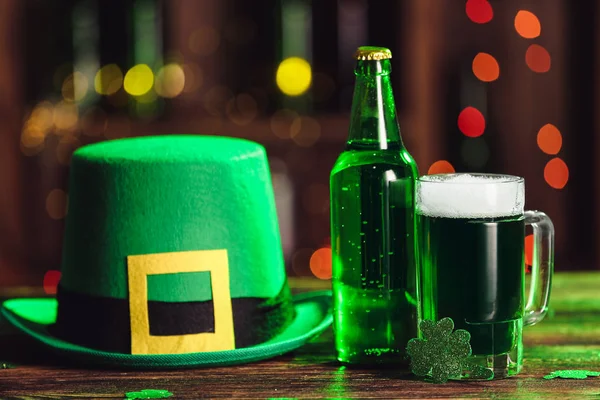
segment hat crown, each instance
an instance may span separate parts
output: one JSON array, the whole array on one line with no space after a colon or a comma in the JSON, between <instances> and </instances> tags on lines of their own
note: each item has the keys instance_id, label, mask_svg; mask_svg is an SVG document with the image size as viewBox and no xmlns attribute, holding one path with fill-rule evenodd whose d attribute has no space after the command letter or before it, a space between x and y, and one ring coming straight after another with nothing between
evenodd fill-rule
<instances>
[{"instance_id":1,"label":"hat crown","mask_svg":"<svg viewBox=\"0 0 600 400\"><path fill-rule=\"evenodd\" d=\"M132 256L190 251L226 249L228 254L232 297L251 297L270 298L279 293L285 280L285 274L273 193L265 151L261 145L246 140L211 136L169 136L125 139L86 146L75 152L72 161L69 195L69 206L64 243L61 286L71 291L97 296L125 299L128 295L127 272L127 257ZM208 274L180 274L149 280L148 300L165 301L204 301L212 299Z\"/></svg>"}]
</instances>

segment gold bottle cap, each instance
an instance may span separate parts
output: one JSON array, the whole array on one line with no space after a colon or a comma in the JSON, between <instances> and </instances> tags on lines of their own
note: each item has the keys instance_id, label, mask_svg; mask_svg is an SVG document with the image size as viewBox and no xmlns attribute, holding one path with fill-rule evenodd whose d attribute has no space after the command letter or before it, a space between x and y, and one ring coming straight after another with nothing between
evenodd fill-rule
<instances>
[{"instance_id":1,"label":"gold bottle cap","mask_svg":"<svg viewBox=\"0 0 600 400\"><path fill-rule=\"evenodd\" d=\"M390 50L386 48L382 47L368 46L360 46L357 50L354 57L358 60L383 60L392 58L392 54Z\"/></svg>"}]
</instances>

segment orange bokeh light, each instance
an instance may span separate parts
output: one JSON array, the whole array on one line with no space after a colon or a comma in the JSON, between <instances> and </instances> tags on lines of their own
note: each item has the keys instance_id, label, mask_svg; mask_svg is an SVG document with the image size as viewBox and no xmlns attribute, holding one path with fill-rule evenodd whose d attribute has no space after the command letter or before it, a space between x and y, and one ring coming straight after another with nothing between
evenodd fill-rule
<instances>
[{"instance_id":1,"label":"orange bokeh light","mask_svg":"<svg viewBox=\"0 0 600 400\"><path fill-rule=\"evenodd\" d=\"M331 279L332 275L332 252L331 248L327 247L323 247L315 251L312 255L310 259L310 268L312 272L317 278L322 279Z\"/></svg>"},{"instance_id":2,"label":"orange bokeh light","mask_svg":"<svg viewBox=\"0 0 600 400\"><path fill-rule=\"evenodd\" d=\"M550 70L551 64L551 59L550 55L547 50L543 47L537 44L531 44L527 50L525 55L526 63L530 69L534 72L540 73L544 73Z\"/></svg>"},{"instance_id":3,"label":"orange bokeh light","mask_svg":"<svg viewBox=\"0 0 600 400\"><path fill-rule=\"evenodd\" d=\"M553 155L557 154L560 150L562 146L562 136L560 132L557 127L552 124L545 124L539 131L537 137L537 143L539 147L544 153L548 154Z\"/></svg>"},{"instance_id":4,"label":"orange bokeh light","mask_svg":"<svg viewBox=\"0 0 600 400\"><path fill-rule=\"evenodd\" d=\"M453 173L456 171L455 170L451 163L445 160L439 160L435 162L429 167L428 173L429 175L434 174L449 173Z\"/></svg>"},{"instance_id":5,"label":"orange bokeh light","mask_svg":"<svg viewBox=\"0 0 600 400\"><path fill-rule=\"evenodd\" d=\"M514 26L518 34L524 38L528 39L532 39L540 36L541 32L541 25L539 20L536 15L529 11L521 10L516 14L514 22Z\"/></svg>"},{"instance_id":6,"label":"orange bokeh light","mask_svg":"<svg viewBox=\"0 0 600 400\"><path fill-rule=\"evenodd\" d=\"M475 76L480 80L484 82L491 82L498 79L500 73L498 61L490 54L481 52L477 54L473 60L472 65L472 69Z\"/></svg>"},{"instance_id":7,"label":"orange bokeh light","mask_svg":"<svg viewBox=\"0 0 600 400\"><path fill-rule=\"evenodd\" d=\"M544 177L547 183L553 188L558 189L562 189L567 184L569 177L569 170L567 164L560 158L556 157L548 161L544 169Z\"/></svg>"}]
</instances>

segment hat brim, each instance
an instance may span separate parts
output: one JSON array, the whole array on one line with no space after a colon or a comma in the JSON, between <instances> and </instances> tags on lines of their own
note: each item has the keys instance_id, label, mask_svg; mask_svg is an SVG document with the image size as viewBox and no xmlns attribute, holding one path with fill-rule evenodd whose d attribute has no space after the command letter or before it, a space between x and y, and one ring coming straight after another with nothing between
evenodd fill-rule
<instances>
[{"instance_id":1,"label":"hat brim","mask_svg":"<svg viewBox=\"0 0 600 400\"><path fill-rule=\"evenodd\" d=\"M241 364L267 359L293 351L321 333L330 326L333 320L331 309L332 298L330 291L319 291L299 294L293 297L296 314L295 319L284 331L267 342L249 347L224 351L178 354L134 355L101 351L80 346L60 339L50 334L47 328L56 321L57 303L56 299L47 298L27 299L13 299L5 301L0 310L0 314L15 327L47 347L69 358L99 365L127 368L152 369L211 367Z\"/></svg>"}]
</instances>

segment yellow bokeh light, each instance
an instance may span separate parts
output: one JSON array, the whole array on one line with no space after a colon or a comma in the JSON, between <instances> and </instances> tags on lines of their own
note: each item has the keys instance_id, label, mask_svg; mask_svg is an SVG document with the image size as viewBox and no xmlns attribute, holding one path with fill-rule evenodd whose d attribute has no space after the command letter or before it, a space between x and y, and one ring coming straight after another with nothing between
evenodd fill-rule
<instances>
[{"instance_id":1,"label":"yellow bokeh light","mask_svg":"<svg viewBox=\"0 0 600 400\"><path fill-rule=\"evenodd\" d=\"M121 87L123 83L123 75L121 69L115 64L108 64L101 68L95 75L94 84L96 92L102 95L111 95L117 92Z\"/></svg>"},{"instance_id":2,"label":"yellow bokeh light","mask_svg":"<svg viewBox=\"0 0 600 400\"><path fill-rule=\"evenodd\" d=\"M168 98L173 98L181 94L185 86L186 77L183 69L179 64L172 63L160 68L156 76L155 90L158 95Z\"/></svg>"},{"instance_id":3,"label":"yellow bokeh light","mask_svg":"<svg viewBox=\"0 0 600 400\"><path fill-rule=\"evenodd\" d=\"M66 101L74 102L78 102L82 100L86 95L88 90L88 80L86 76L82 73L78 71L73 72L75 73L69 75L64 81L61 90L63 97Z\"/></svg>"},{"instance_id":4,"label":"yellow bokeh light","mask_svg":"<svg viewBox=\"0 0 600 400\"><path fill-rule=\"evenodd\" d=\"M148 65L144 64L138 64L131 68L126 74L124 78L123 86L126 92L134 96L141 96L150 91L154 83L154 74Z\"/></svg>"},{"instance_id":5,"label":"yellow bokeh light","mask_svg":"<svg viewBox=\"0 0 600 400\"><path fill-rule=\"evenodd\" d=\"M297 96L302 94L307 91L311 84L312 76L312 72L310 64L304 59L297 57L291 57L282 61L277 69L276 78L277 85L283 93L289 96Z\"/></svg>"}]
</instances>

